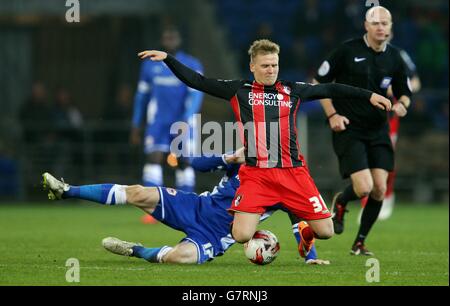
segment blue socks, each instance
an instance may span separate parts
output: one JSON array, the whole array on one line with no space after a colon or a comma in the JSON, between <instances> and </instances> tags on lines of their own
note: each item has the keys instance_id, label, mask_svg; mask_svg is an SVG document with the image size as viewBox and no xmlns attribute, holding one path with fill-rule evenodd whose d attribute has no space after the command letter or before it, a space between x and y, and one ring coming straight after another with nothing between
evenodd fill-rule
<instances>
[{"instance_id":1,"label":"blue socks","mask_svg":"<svg viewBox=\"0 0 450 306\"><path fill-rule=\"evenodd\" d=\"M158 253L159 253L162 248L148 248L141 246L136 246L132 247L134 257L145 259L145 260L150 262L157 263L159 262L157 258Z\"/></svg>"},{"instance_id":2,"label":"blue socks","mask_svg":"<svg viewBox=\"0 0 450 306\"><path fill-rule=\"evenodd\" d=\"M70 186L69 190L63 193L63 198L75 198L82 199L95 202L102 204L109 205L122 204L126 204L126 192L125 190L127 186L112 184L99 184L95 185Z\"/></svg>"},{"instance_id":3,"label":"blue socks","mask_svg":"<svg viewBox=\"0 0 450 306\"><path fill-rule=\"evenodd\" d=\"M132 247L133 252L132 256L139 258L145 259L147 261L153 263L161 263L163 258L169 251L173 249L172 247L166 246L161 247L157 248L148 248L141 246L136 246Z\"/></svg>"}]
</instances>

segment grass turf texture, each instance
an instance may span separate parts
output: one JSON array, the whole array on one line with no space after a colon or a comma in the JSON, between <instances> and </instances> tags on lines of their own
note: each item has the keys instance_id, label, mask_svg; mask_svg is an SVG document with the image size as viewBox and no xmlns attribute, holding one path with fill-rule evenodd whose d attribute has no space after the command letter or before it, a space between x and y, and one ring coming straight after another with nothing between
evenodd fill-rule
<instances>
[{"instance_id":1,"label":"grass turf texture","mask_svg":"<svg viewBox=\"0 0 450 306\"><path fill-rule=\"evenodd\" d=\"M449 225L448 205L397 205L392 218L376 224L366 243L380 263L380 283L368 283L364 278L369 267L364 266L369 257L349 256L349 250L357 231L356 216L359 209L355 204L349 206L351 211L346 217L346 231L341 235L337 235L330 240L317 242L318 257L332 261L330 266L308 266L299 257L288 217L280 211L259 227L276 233L280 241L281 249L278 257L271 265L257 266L246 260L241 245L235 245L223 256L203 265L173 265L151 264L141 259L118 256L107 252L101 245L102 237L115 236L128 241L137 241L151 247L176 244L184 235L161 224L145 225L140 223L141 211L131 207L106 207L85 202L65 201L42 205L36 204L0 204L0 285L197 285L251 285L281 285L285 286L306 285L449 285L448 269L449 259L448 235ZM65 265L67 258L77 258L81 266L79 283L67 283L65 279L66 271L70 268Z\"/></svg>"}]
</instances>

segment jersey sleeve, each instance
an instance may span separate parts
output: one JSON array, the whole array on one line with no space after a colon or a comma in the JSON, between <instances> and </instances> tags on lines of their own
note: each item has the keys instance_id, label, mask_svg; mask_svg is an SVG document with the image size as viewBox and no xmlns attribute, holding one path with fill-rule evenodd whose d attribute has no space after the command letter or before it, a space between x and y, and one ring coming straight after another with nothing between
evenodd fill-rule
<instances>
[{"instance_id":1,"label":"jersey sleeve","mask_svg":"<svg viewBox=\"0 0 450 306\"><path fill-rule=\"evenodd\" d=\"M189 121L193 115L199 112L201 107L204 95L204 93L195 89L189 87L188 89L188 93L185 102L185 112L183 116L185 121L189 122ZM197 72L198 73L203 74L203 67L199 61L197 60L193 60L191 68Z\"/></svg>"},{"instance_id":2,"label":"jersey sleeve","mask_svg":"<svg viewBox=\"0 0 450 306\"><path fill-rule=\"evenodd\" d=\"M319 83L329 83L334 81L340 70L343 63L345 45L341 45L341 46L332 51L322 63L316 73L315 78Z\"/></svg>"},{"instance_id":3,"label":"jersey sleeve","mask_svg":"<svg viewBox=\"0 0 450 306\"><path fill-rule=\"evenodd\" d=\"M417 68L415 64L408 53L404 50L400 50L400 55L404 63L407 70L407 76L411 78L417 75Z\"/></svg>"},{"instance_id":4,"label":"jersey sleeve","mask_svg":"<svg viewBox=\"0 0 450 306\"><path fill-rule=\"evenodd\" d=\"M224 80L208 78L205 77L201 74L189 68L181 63L171 55L168 55L164 61L167 65L178 78L185 84L190 87L209 94L218 98L229 100L233 97L242 84L242 81L232 80Z\"/></svg>"},{"instance_id":5,"label":"jersey sleeve","mask_svg":"<svg viewBox=\"0 0 450 306\"><path fill-rule=\"evenodd\" d=\"M292 88L292 93L297 96L303 101L308 101L327 98L335 99L338 98L346 98L359 99L370 100L372 92L368 90L347 85L338 83L330 83L313 85L311 84L297 82Z\"/></svg>"},{"instance_id":6,"label":"jersey sleeve","mask_svg":"<svg viewBox=\"0 0 450 306\"><path fill-rule=\"evenodd\" d=\"M228 170L229 166L226 162L225 162L223 154L221 157L203 157L205 156L193 158L191 161L191 166L192 166L194 170L202 172L207 172L219 170Z\"/></svg>"},{"instance_id":7,"label":"jersey sleeve","mask_svg":"<svg viewBox=\"0 0 450 306\"><path fill-rule=\"evenodd\" d=\"M410 97L412 96L410 81L408 75L408 68L405 62L399 53L397 69L395 71L392 82L392 87L393 93L395 97L399 98L404 95Z\"/></svg>"},{"instance_id":8,"label":"jersey sleeve","mask_svg":"<svg viewBox=\"0 0 450 306\"><path fill-rule=\"evenodd\" d=\"M151 62L147 61L144 61L141 66L141 69L139 79L135 96L134 101L133 115L132 122L133 127L139 128L144 119L145 112L146 106L149 101L149 99L151 92L152 75L151 74Z\"/></svg>"}]
</instances>

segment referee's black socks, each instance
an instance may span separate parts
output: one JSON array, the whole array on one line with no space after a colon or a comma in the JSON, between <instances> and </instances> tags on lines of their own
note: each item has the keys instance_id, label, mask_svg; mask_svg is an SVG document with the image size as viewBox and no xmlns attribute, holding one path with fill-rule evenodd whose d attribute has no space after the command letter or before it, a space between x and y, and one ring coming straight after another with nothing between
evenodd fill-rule
<instances>
[{"instance_id":1,"label":"referee's black socks","mask_svg":"<svg viewBox=\"0 0 450 306\"><path fill-rule=\"evenodd\" d=\"M338 196L337 203L344 205L345 206L346 206L348 202L359 199L359 198L356 194L353 188L353 185L351 184L347 186L339 197Z\"/></svg>"},{"instance_id":2,"label":"referee's black socks","mask_svg":"<svg viewBox=\"0 0 450 306\"><path fill-rule=\"evenodd\" d=\"M364 209L362 213L360 226L355 243L360 242L364 243L364 241L367 236L373 225L377 219L382 206L383 201L378 201L369 196L368 200Z\"/></svg>"}]
</instances>

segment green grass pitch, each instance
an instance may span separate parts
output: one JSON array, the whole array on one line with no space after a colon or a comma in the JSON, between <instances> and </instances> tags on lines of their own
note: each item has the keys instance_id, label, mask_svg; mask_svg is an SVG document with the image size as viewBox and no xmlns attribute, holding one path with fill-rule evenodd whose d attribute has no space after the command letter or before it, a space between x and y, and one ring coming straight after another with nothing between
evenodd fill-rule
<instances>
[{"instance_id":1,"label":"green grass pitch","mask_svg":"<svg viewBox=\"0 0 450 306\"><path fill-rule=\"evenodd\" d=\"M82 202L68 201L42 204L0 204L0 285L197 285L227 285L231 286L246 285L281 285L285 286L314 285L449 285L448 267L449 261L449 216L448 205L398 205L391 219L376 224L366 244L375 253L380 265L380 282L367 283L366 273L370 267L366 267L367 257L349 256L349 249L356 233L356 217L358 209L354 203L347 217L346 232L327 241L317 241L317 248L320 258L331 260L330 266L308 266L299 258L287 215L280 211L259 227L273 231L280 239L281 249L278 258L268 266L255 266L244 257L242 245L235 245L223 256L203 265L173 265L151 264L139 259L119 256L106 252L101 245L102 237L115 236L128 241L138 241L147 246L174 245L183 237L183 233L172 230L162 224L146 225L140 223L141 211L131 207L108 207ZM80 265L80 283L66 283L66 261L70 258L78 258Z\"/></svg>"}]
</instances>

